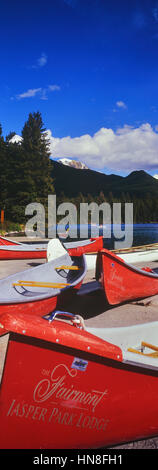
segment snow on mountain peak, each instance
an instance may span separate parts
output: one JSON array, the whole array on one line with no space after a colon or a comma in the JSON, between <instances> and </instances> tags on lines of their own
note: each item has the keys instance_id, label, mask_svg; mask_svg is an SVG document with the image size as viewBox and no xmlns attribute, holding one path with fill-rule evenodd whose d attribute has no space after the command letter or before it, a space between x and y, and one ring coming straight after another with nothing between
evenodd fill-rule
<instances>
[{"instance_id":1,"label":"snow on mountain peak","mask_svg":"<svg viewBox=\"0 0 158 470\"><path fill-rule=\"evenodd\" d=\"M23 139L22 138L22 137L16 134L10 139L10 141L8 142L13 143L21 143Z\"/></svg>"},{"instance_id":2,"label":"snow on mountain peak","mask_svg":"<svg viewBox=\"0 0 158 470\"><path fill-rule=\"evenodd\" d=\"M67 166L73 167L77 169L88 169L88 167L83 163L79 161L74 160L67 158L61 158L57 160L58 162L59 163L60 163Z\"/></svg>"}]
</instances>

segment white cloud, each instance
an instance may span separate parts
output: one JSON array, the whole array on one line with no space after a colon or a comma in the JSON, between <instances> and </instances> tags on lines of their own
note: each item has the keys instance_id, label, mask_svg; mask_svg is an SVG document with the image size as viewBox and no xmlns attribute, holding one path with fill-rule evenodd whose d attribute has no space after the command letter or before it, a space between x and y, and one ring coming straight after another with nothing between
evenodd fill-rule
<instances>
[{"instance_id":1,"label":"white cloud","mask_svg":"<svg viewBox=\"0 0 158 470\"><path fill-rule=\"evenodd\" d=\"M45 53L42 53L41 55L32 66L27 67L33 69L38 69L45 66L47 62L48 58L47 60L47 57Z\"/></svg>"},{"instance_id":2,"label":"white cloud","mask_svg":"<svg viewBox=\"0 0 158 470\"><path fill-rule=\"evenodd\" d=\"M117 101L116 104L117 107L120 108L127 109L127 108L126 104L122 101Z\"/></svg>"},{"instance_id":3,"label":"white cloud","mask_svg":"<svg viewBox=\"0 0 158 470\"><path fill-rule=\"evenodd\" d=\"M37 61L37 65L40 67L42 67L46 65L47 61L47 56L43 53L39 59Z\"/></svg>"},{"instance_id":4,"label":"white cloud","mask_svg":"<svg viewBox=\"0 0 158 470\"><path fill-rule=\"evenodd\" d=\"M22 99L27 98L34 97L43 90L41 89L43 88L37 88L35 89L28 89L27 91L20 94L16 96L18 100L19 99Z\"/></svg>"},{"instance_id":5,"label":"white cloud","mask_svg":"<svg viewBox=\"0 0 158 470\"><path fill-rule=\"evenodd\" d=\"M154 178L157 179L158 179L158 174L153 175Z\"/></svg>"},{"instance_id":6,"label":"white cloud","mask_svg":"<svg viewBox=\"0 0 158 470\"><path fill-rule=\"evenodd\" d=\"M131 171L135 169L141 169L148 170L158 168L158 133L153 129L149 123L145 123L136 128L126 125L122 128L114 132L114 130L109 128L102 128L92 136L88 134L72 138L68 136L61 138L57 138L53 137L50 130L48 131L48 135L50 142L50 148L51 154L53 159L64 157L80 159L89 167L99 170L104 168L117 171Z\"/></svg>"},{"instance_id":7,"label":"white cloud","mask_svg":"<svg viewBox=\"0 0 158 470\"><path fill-rule=\"evenodd\" d=\"M51 91L59 91L60 90L60 86L56 85L49 85L48 89Z\"/></svg>"},{"instance_id":8,"label":"white cloud","mask_svg":"<svg viewBox=\"0 0 158 470\"><path fill-rule=\"evenodd\" d=\"M47 96L49 92L59 91L60 90L60 86L56 85L49 85L49 86L45 88L41 88L29 89L27 91L17 95L16 96L17 99L32 98L33 98L37 95L39 95L40 99L45 100L49 99L48 98L48 96ZM14 97L10 98L13 99L13 98Z\"/></svg>"}]
</instances>

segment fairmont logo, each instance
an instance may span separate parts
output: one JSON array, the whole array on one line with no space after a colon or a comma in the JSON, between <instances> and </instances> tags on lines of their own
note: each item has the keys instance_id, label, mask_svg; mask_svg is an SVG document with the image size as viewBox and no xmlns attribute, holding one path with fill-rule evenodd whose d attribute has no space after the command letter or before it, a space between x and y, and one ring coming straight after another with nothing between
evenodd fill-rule
<instances>
[{"instance_id":1,"label":"fairmont logo","mask_svg":"<svg viewBox=\"0 0 158 470\"><path fill-rule=\"evenodd\" d=\"M40 381L36 386L34 390L33 398L36 403L41 403L51 399L52 397L56 399L62 399L62 404L65 405L69 403L79 406L80 405L86 407L86 406L91 407L93 413L96 408L103 398L107 394L107 390L102 391L96 390L92 390L88 393L82 390L75 388L74 384L68 385L68 379L70 376L73 380L77 375L77 369L70 370L67 366L63 364L59 364L52 370L50 378L45 378Z\"/></svg>"},{"instance_id":2,"label":"fairmont logo","mask_svg":"<svg viewBox=\"0 0 158 470\"><path fill-rule=\"evenodd\" d=\"M80 378L79 374L83 374L85 378L85 372L72 367L70 369L64 364L59 364L50 372L45 370L45 372L49 373L49 377L43 379L38 382L33 391L33 401L29 403L26 398L22 397L20 401L16 398L13 398L11 403L7 412L7 418L15 419L17 424L17 419L31 421L32 423L37 422L42 426L49 425L54 433L57 426L63 426L74 427L74 431L88 429L93 432L104 432L107 428L109 420L105 415L105 412L98 415L96 409L100 402L104 399L108 392L107 390L102 391L98 390L85 391L75 387L75 385L72 381L80 382ZM84 383L84 377L81 382Z\"/></svg>"}]
</instances>

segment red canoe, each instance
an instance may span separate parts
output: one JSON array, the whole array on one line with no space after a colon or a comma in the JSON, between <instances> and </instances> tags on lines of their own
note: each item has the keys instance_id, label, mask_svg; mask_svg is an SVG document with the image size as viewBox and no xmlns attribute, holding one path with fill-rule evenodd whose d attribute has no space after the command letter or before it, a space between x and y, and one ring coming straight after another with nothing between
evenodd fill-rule
<instances>
[{"instance_id":1,"label":"red canoe","mask_svg":"<svg viewBox=\"0 0 158 470\"><path fill-rule=\"evenodd\" d=\"M99 261L98 265L100 264L99 268L99 272L101 272L101 282L107 299L110 305L114 305L122 303L129 300L140 299L140 298L152 296L158 294L158 274L147 267L141 269L134 266L125 262L118 256L105 249L103 249L98 257Z\"/></svg>"},{"instance_id":2,"label":"red canoe","mask_svg":"<svg viewBox=\"0 0 158 470\"><path fill-rule=\"evenodd\" d=\"M21 245L21 243L16 241L14 241L11 239L4 237L0 236L0 246L3 245Z\"/></svg>"},{"instance_id":3,"label":"red canoe","mask_svg":"<svg viewBox=\"0 0 158 470\"><path fill-rule=\"evenodd\" d=\"M24 244L10 240L4 237L0 237L0 259L6 260L17 259L45 259L47 256L47 250L48 244ZM103 248L103 240L102 236L97 238L91 238L87 240L73 242L65 243L63 245L71 255L71 251L73 248L73 254L75 248L77 257L85 253L97 252Z\"/></svg>"},{"instance_id":4,"label":"red canoe","mask_svg":"<svg viewBox=\"0 0 158 470\"><path fill-rule=\"evenodd\" d=\"M25 244L15 241L11 239L0 236L0 259L6 260L13 259L44 259L46 258L47 250L47 244Z\"/></svg>"},{"instance_id":5,"label":"red canoe","mask_svg":"<svg viewBox=\"0 0 158 470\"><path fill-rule=\"evenodd\" d=\"M33 268L14 274L0 280L0 314L5 313L9 311L13 313L32 313L40 316L45 315L53 311L57 304L57 300L61 294L67 292L67 296L73 289L79 289L85 276L87 270L86 265L85 256L76 256L70 257L68 253L64 249L64 254L51 262L42 264Z\"/></svg>"},{"instance_id":6,"label":"red canoe","mask_svg":"<svg viewBox=\"0 0 158 470\"><path fill-rule=\"evenodd\" d=\"M31 315L15 314L8 313L0 317L0 357L1 361L0 378L0 449L76 449L99 448L120 443L158 435L158 358L153 350L154 346L150 345L147 354L137 349L128 348L128 338L130 346L135 345L135 340L153 338L158 327L158 322L134 327L125 328L99 329L102 338L58 319L51 321Z\"/></svg>"}]
</instances>

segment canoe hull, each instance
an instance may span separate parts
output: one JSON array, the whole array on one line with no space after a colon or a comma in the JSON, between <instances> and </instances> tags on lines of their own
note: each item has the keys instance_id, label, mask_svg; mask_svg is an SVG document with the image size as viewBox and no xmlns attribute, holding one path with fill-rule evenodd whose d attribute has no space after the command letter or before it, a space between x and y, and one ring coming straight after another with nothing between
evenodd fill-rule
<instances>
[{"instance_id":1,"label":"canoe hull","mask_svg":"<svg viewBox=\"0 0 158 470\"><path fill-rule=\"evenodd\" d=\"M35 316L43 317L44 315L48 315L56 309L59 297L60 295L61 297L61 303L64 303L66 297L67 301L69 301L69 297L71 297L73 292L74 293L81 288L82 282L81 282L72 288L70 295L70 291L63 292L58 296L53 296L49 298L38 300L32 302L28 302L22 303L24 302L12 303L4 304L0 303L0 315L5 314L9 312L12 314L22 314L20 313L28 314L32 314ZM0 330L0 334L1 336L1 332Z\"/></svg>"},{"instance_id":2,"label":"canoe hull","mask_svg":"<svg viewBox=\"0 0 158 470\"><path fill-rule=\"evenodd\" d=\"M126 262L129 263L135 263L135 264L144 262L149 263L147 262L157 261L158 259L158 249L154 248L156 249L142 250L134 250L130 252L122 252L115 250L115 254ZM97 258L97 254L92 253L94 254L86 254L87 269L90 270L95 270Z\"/></svg>"},{"instance_id":3,"label":"canoe hull","mask_svg":"<svg viewBox=\"0 0 158 470\"><path fill-rule=\"evenodd\" d=\"M44 299L31 302L27 302L23 303L24 302L5 304L0 303L0 315L5 314L9 312L13 314L20 313L28 314L33 313L33 315L37 316L41 316L41 317L50 313L56 308L57 304L57 296L52 296L52 297Z\"/></svg>"},{"instance_id":4,"label":"canoe hull","mask_svg":"<svg viewBox=\"0 0 158 470\"><path fill-rule=\"evenodd\" d=\"M70 256L80 256L87 253L97 253L103 249L103 236L95 238L90 238L90 240L88 240L87 244L82 245L82 241L80 241L76 242L76 248L75 246L75 242L74 244L68 243L70 244L65 244L65 248L66 246L68 250Z\"/></svg>"},{"instance_id":5,"label":"canoe hull","mask_svg":"<svg viewBox=\"0 0 158 470\"><path fill-rule=\"evenodd\" d=\"M51 248L49 253L48 247L43 248L35 245L33 248L32 244L29 251L29 245L15 242L6 238L0 237L0 260L4 260L35 259L44 259L48 258L48 261L51 261L52 257L51 254ZM68 252L70 256L81 256L85 253L98 252L103 248L103 240L102 236L97 238L92 238L84 243L83 241L79 242L65 244L65 247ZM53 248L53 259L54 257L54 246Z\"/></svg>"},{"instance_id":6,"label":"canoe hull","mask_svg":"<svg viewBox=\"0 0 158 470\"><path fill-rule=\"evenodd\" d=\"M124 302L130 300L140 299L145 297L149 297L158 294L158 276L142 270L131 265L126 263L120 258L107 250L103 249L101 253L101 268L99 267L100 272L101 270L101 280L104 291L109 304L116 305Z\"/></svg>"},{"instance_id":7,"label":"canoe hull","mask_svg":"<svg viewBox=\"0 0 158 470\"><path fill-rule=\"evenodd\" d=\"M71 298L72 292L76 292L81 286L85 276L87 268L84 255L73 259L66 253L57 260L56 259L49 263L43 263L38 266L19 272L18 272L0 280L0 314L9 312L16 313L24 312L26 314L32 313L36 316L42 316L51 313L55 308L57 304L57 300Z\"/></svg>"},{"instance_id":8,"label":"canoe hull","mask_svg":"<svg viewBox=\"0 0 158 470\"><path fill-rule=\"evenodd\" d=\"M31 251L19 250L18 249L13 251L14 250L9 250L1 249L0 252L0 260L14 260L33 259L45 259L46 257L46 253L48 252L45 250L47 249L39 251L41 250L34 251L36 250Z\"/></svg>"},{"instance_id":9,"label":"canoe hull","mask_svg":"<svg viewBox=\"0 0 158 470\"><path fill-rule=\"evenodd\" d=\"M134 367L129 367L122 363L121 352L119 348L100 340L94 336L69 325L62 326L62 322L56 321L55 326L39 318L37 323L29 317L29 324L23 321L21 316L19 323L20 327L18 332L18 318L14 319L14 332L8 335L9 337L0 389L0 418L1 422L0 435L0 445L2 449L75 449L98 448L156 435L158 434L158 422L157 418L158 408L157 396L158 392L158 372L154 373L143 370L139 371Z\"/></svg>"},{"instance_id":10,"label":"canoe hull","mask_svg":"<svg viewBox=\"0 0 158 470\"><path fill-rule=\"evenodd\" d=\"M18 242L16 242L10 239L0 236L0 246L3 245L20 245L20 243Z\"/></svg>"}]
</instances>

